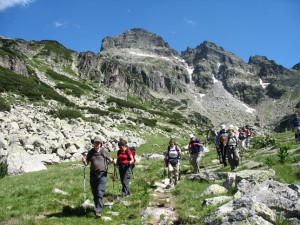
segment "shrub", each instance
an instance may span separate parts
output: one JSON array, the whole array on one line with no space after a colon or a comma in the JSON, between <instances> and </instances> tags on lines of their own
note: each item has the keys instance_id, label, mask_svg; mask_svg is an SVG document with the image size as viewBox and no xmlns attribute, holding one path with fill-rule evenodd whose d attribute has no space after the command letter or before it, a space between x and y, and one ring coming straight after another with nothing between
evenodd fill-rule
<instances>
[{"instance_id":1,"label":"shrub","mask_svg":"<svg viewBox=\"0 0 300 225\"><path fill-rule=\"evenodd\" d=\"M119 107L130 108L139 108L137 109L147 110L147 108L145 106L141 105L131 102L121 99L113 97L109 97L107 100L107 103L115 102Z\"/></svg>"},{"instance_id":2,"label":"shrub","mask_svg":"<svg viewBox=\"0 0 300 225\"><path fill-rule=\"evenodd\" d=\"M271 157L267 157L265 160L265 164L269 167L273 166L275 164L272 158Z\"/></svg>"},{"instance_id":3,"label":"shrub","mask_svg":"<svg viewBox=\"0 0 300 225\"><path fill-rule=\"evenodd\" d=\"M68 109L70 108L61 108L55 111L51 111L50 114L51 114L55 117L57 117L61 119L65 119L66 118L70 119L75 118L79 118L79 117L83 118L83 116L79 110L72 108Z\"/></svg>"},{"instance_id":4,"label":"shrub","mask_svg":"<svg viewBox=\"0 0 300 225\"><path fill-rule=\"evenodd\" d=\"M276 144L276 140L275 138L268 135L269 136L263 137L259 137L253 138L253 147L256 148L263 148L269 146L275 146Z\"/></svg>"},{"instance_id":5,"label":"shrub","mask_svg":"<svg viewBox=\"0 0 300 225\"><path fill-rule=\"evenodd\" d=\"M284 164L286 161L288 154L289 156L288 150L292 148L291 147L289 144L285 144L281 146L280 145L277 155L280 159L280 161L279 159L280 163Z\"/></svg>"},{"instance_id":6,"label":"shrub","mask_svg":"<svg viewBox=\"0 0 300 225\"><path fill-rule=\"evenodd\" d=\"M179 126L180 126L183 124L179 121L174 119L170 119L172 120L169 120L169 123Z\"/></svg>"},{"instance_id":7,"label":"shrub","mask_svg":"<svg viewBox=\"0 0 300 225\"><path fill-rule=\"evenodd\" d=\"M112 112L120 113L123 111L121 109L115 108L114 108L111 107L107 109Z\"/></svg>"},{"instance_id":8,"label":"shrub","mask_svg":"<svg viewBox=\"0 0 300 225\"><path fill-rule=\"evenodd\" d=\"M8 171L7 168L8 166L6 162L1 162L0 160L0 178L2 178L6 176Z\"/></svg>"},{"instance_id":9,"label":"shrub","mask_svg":"<svg viewBox=\"0 0 300 225\"><path fill-rule=\"evenodd\" d=\"M85 107L80 108L84 110L84 109L88 110L88 112L93 114L97 114L101 116L106 116L110 114L108 111L101 110L98 108L86 107Z\"/></svg>"},{"instance_id":10,"label":"shrub","mask_svg":"<svg viewBox=\"0 0 300 225\"><path fill-rule=\"evenodd\" d=\"M10 111L11 107L10 109L10 106L4 98L0 97L0 111Z\"/></svg>"},{"instance_id":11,"label":"shrub","mask_svg":"<svg viewBox=\"0 0 300 225\"><path fill-rule=\"evenodd\" d=\"M140 117L139 119L147 126L151 127L155 127L157 123L157 120L153 119L151 119Z\"/></svg>"}]
</instances>

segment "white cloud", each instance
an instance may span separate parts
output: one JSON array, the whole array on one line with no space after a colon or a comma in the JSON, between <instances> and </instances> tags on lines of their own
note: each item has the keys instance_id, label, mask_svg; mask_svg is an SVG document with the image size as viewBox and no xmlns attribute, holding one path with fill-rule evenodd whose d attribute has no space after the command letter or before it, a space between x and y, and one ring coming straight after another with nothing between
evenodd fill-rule
<instances>
[{"instance_id":1,"label":"white cloud","mask_svg":"<svg viewBox=\"0 0 300 225\"><path fill-rule=\"evenodd\" d=\"M9 8L19 5L25 6L30 4L31 3L32 3L36 0L0 0L0 11L4 11Z\"/></svg>"},{"instance_id":2,"label":"white cloud","mask_svg":"<svg viewBox=\"0 0 300 225\"><path fill-rule=\"evenodd\" d=\"M184 18L185 23L193 25L197 25L198 24L194 21L187 18Z\"/></svg>"},{"instance_id":3,"label":"white cloud","mask_svg":"<svg viewBox=\"0 0 300 225\"><path fill-rule=\"evenodd\" d=\"M54 24L55 27L58 28L64 26L66 26L67 22L65 22L55 21Z\"/></svg>"}]
</instances>

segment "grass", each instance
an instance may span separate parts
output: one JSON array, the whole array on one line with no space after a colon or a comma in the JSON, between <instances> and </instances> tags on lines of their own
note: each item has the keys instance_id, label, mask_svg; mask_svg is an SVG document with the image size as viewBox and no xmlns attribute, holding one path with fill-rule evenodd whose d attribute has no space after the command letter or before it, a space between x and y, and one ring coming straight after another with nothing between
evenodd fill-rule
<instances>
[{"instance_id":1,"label":"grass","mask_svg":"<svg viewBox=\"0 0 300 225\"><path fill-rule=\"evenodd\" d=\"M71 162L48 166L48 171L43 171L25 174L18 176L7 176L1 179L0 186L0 221L4 224L62 224L141 224L140 213L148 206L150 202L157 201L151 194L154 188L154 181L161 181L163 177L163 160L143 160L136 165L142 165L142 168L136 167L130 184L132 195L125 199L120 197L111 208L107 206L104 207L103 214L112 218L112 221L99 221L94 219L92 208L87 208L87 215L84 214L84 210L80 206L83 202L84 198L83 187L83 168L80 162ZM187 180L186 176L190 171L189 162L187 156L183 156L181 160L182 180L170 194L176 203L176 210L179 214L179 224L202 224L206 216L219 206L212 206L206 207L202 206L203 199L214 196L207 196L203 197L199 195L212 183ZM187 134L177 135L171 132L168 137L159 134L153 135L148 134L143 136L147 143L140 145L137 151L138 155L155 153L161 154L168 144L169 138L175 136L180 147L187 145L188 141ZM276 175L275 179L281 182L300 184L300 168L289 165L297 159L296 155L300 153L299 149L289 155L285 165L278 163L270 166L276 171ZM112 181L113 166L109 166L109 174L106 192L104 198L105 203L111 201L112 197L121 193L121 185L119 180ZM205 156L200 163L202 169L211 165L212 160L217 158L214 146L209 144L210 151ZM291 132L273 135L277 141L286 142L291 141L287 138L293 135ZM249 155L247 160L263 161L267 156L255 155L255 149L252 149L253 154ZM89 176L87 176L87 199L93 200L89 184ZM57 188L68 193L67 195L61 195L53 192L53 188ZM120 216L113 216L108 212L118 212ZM111 152L112 157L116 158L116 152ZM130 202L130 205L125 206L123 202ZM230 192L228 195L234 194L234 192ZM219 171L225 171L223 168Z\"/></svg>"}]
</instances>

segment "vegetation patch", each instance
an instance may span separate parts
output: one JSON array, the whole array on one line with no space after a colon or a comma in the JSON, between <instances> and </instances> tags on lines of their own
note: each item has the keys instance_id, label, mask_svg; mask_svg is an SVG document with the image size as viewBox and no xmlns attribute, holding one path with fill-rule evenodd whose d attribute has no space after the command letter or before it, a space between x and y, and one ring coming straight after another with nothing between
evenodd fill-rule
<instances>
[{"instance_id":1,"label":"vegetation patch","mask_svg":"<svg viewBox=\"0 0 300 225\"><path fill-rule=\"evenodd\" d=\"M10 111L11 108L9 103L2 97L0 95L0 111Z\"/></svg>"},{"instance_id":2,"label":"vegetation patch","mask_svg":"<svg viewBox=\"0 0 300 225\"><path fill-rule=\"evenodd\" d=\"M110 97L107 99L107 103L112 103L112 102L116 103L119 107L130 108L135 108L145 110L147 110L147 108L142 105L138 104L132 102L117 98L113 97Z\"/></svg>"},{"instance_id":3,"label":"vegetation patch","mask_svg":"<svg viewBox=\"0 0 300 225\"><path fill-rule=\"evenodd\" d=\"M66 118L70 119L83 118L83 117L82 113L78 110L73 108L60 108L56 110L51 110L50 113L52 116L57 117L61 119L65 119Z\"/></svg>"},{"instance_id":4,"label":"vegetation patch","mask_svg":"<svg viewBox=\"0 0 300 225\"><path fill-rule=\"evenodd\" d=\"M8 69L0 67L0 90L15 93L24 96L28 97L32 101L40 101L44 98L50 100L52 99L62 103L67 106L74 106L75 104L71 102L67 99L59 94L48 85L42 82L34 77L26 77L22 75L15 73Z\"/></svg>"}]
</instances>

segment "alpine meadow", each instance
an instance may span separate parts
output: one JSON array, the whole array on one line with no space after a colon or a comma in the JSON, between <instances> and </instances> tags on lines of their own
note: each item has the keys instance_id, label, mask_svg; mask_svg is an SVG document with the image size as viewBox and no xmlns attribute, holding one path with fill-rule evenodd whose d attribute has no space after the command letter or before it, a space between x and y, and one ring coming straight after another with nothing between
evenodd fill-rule
<instances>
[{"instance_id":1,"label":"alpine meadow","mask_svg":"<svg viewBox=\"0 0 300 225\"><path fill-rule=\"evenodd\" d=\"M205 41L194 48L188 48L179 54L162 37L142 28L133 28L113 37L107 37L102 40L99 53L74 51L53 40L30 41L0 36L0 224L117 224L202 224L208 225L221 224L300 224L300 62L290 69L282 66L264 56L256 55L250 57L248 62L244 62L240 57L209 41ZM101 144L108 156L101 155L107 163L105 171L107 178L101 211L97 211L97 195L93 188L93 173L97 173L95 167L103 168L95 163L90 151L95 150L97 144ZM121 162L134 165L128 174L122 175ZM121 148L133 147L129 152L120 157ZM132 152L136 152L135 159L130 158ZM84 157L87 166L81 161Z\"/></svg>"}]
</instances>

